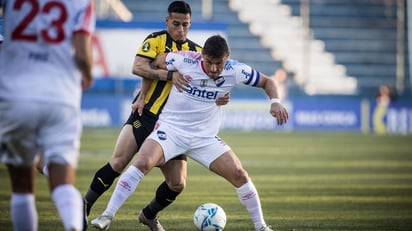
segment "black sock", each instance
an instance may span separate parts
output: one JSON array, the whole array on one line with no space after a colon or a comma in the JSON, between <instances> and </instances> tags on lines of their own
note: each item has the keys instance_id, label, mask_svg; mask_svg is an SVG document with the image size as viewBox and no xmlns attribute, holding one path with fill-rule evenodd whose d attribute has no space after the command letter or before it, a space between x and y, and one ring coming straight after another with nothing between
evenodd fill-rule
<instances>
[{"instance_id":1,"label":"black sock","mask_svg":"<svg viewBox=\"0 0 412 231\"><path fill-rule=\"evenodd\" d=\"M170 189L165 181L158 187L155 198L143 209L143 211L144 215L149 219L154 219L161 210L162 210L172 203L180 193L181 192L176 192Z\"/></svg>"},{"instance_id":2,"label":"black sock","mask_svg":"<svg viewBox=\"0 0 412 231\"><path fill-rule=\"evenodd\" d=\"M85 196L86 208L87 215L89 215L90 211L91 208L97 199L106 191L110 188L114 181L120 174L120 173L115 172L112 168L108 162L107 164L97 171L89 187L88 191Z\"/></svg>"}]
</instances>

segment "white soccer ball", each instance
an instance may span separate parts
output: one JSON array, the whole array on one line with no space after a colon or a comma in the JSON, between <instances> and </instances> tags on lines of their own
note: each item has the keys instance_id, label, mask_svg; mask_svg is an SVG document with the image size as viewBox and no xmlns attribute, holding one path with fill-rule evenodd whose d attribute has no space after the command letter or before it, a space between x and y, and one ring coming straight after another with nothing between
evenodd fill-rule
<instances>
[{"instance_id":1,"label":"white soccer ball","mask_svg":"<svg viewBox=\"0 0 412 231\"><path fill-rule=\"evenodd\" d=\"M195 225L199 231L222 231L224 228L226 224L226 215L224 211L219 205L212 203L207 203L200 205L195 211L193 220Z\"/></svg>"}]
</instances>

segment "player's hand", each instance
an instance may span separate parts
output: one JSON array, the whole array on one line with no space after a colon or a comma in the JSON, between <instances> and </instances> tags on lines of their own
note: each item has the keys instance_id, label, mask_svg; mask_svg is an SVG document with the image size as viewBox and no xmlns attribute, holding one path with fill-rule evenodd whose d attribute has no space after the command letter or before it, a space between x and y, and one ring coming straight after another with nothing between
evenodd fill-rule
<instances>
[{"instance_id":1,"label":"player's hand","mask_svg":"<svg viewBox=\"0 0 412 231\"><path fill-rule=\"evenodd\" d=\"M188 80L185 79L179 72L175 71L174 73L173 71L173 76L172 81L175 86L179 92L181 92L186 91L186 90L189 85Z\"/></svg>"},{"instance_id":2,"label":"player's hand","mask_svg":"<svg viewBox=\"0 0 412 231\"><path fill-rule=\"evenodd\" d=\"M278 125L282 125L286 123L288 121L289 117L287 110L279 103L273 103L272 102L270 111L271 115L277 119L277 123Z\"/></svg>"},{"instance_id":3,"label":"player's hand","mask_svg":"<svg viewBox=\"0 0 412 231\"><path fill-rule=\"evenodd\" d=\"M219 106L226 105L230 100L230 92L227 93L222 97L217 98L215 102L217 103L215 104Z\"/></svg>"},{"instance_id":4,"label":"player's hand","mask_svg":"<svg viewBox=\"0 0 412 231\"><path fill-rule=\"evenodd\" d=\"M90 88L93 84L94 81L92 77L90 76L91 77L82 76L81 87L82 85L82 90L86 90Z\"/></svg>"},{"instance_id":5,"label":"player's hand","mask_svg":"<svg viewBox=\"0 0 412 231\"><path fill-rule=\"evenodd\" d=\"M132 109L132 111L135 112L137 110L138 113L141 117L144 105L144 96L143 98L140 94L134 103L133 101L132 107L131 105Z\"/></svg>"}]
</instances>

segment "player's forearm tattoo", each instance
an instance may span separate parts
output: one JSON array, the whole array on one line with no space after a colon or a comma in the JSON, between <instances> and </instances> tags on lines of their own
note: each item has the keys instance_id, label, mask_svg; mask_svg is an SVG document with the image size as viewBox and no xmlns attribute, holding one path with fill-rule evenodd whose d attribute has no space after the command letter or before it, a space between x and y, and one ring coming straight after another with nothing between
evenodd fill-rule
<instances>
[{"instance_id":1,"label":"player's forearm tattoo","mask_svg":"<svg viewBox=\"0 0 412 231\"><path fill-rule=\"evenodd\" d=\"M156 80L160 80L160 76L157 74L151 74L150 77L151 79Z\"/></svg>"},{"instance_id":2,"label":"player's forearm tattoo","mask_svg":"<svg viewBox=\"0 0 412 231\"><path fill-rule=\"evenodd\" d=\"M160 80L160 76L158 74L154 73L150 74L149 78L155 80ZM156 70L159 68L155 65L153 64L155 63L150 63L150 67L152 70Z\"/></svg>"}]
</instances>

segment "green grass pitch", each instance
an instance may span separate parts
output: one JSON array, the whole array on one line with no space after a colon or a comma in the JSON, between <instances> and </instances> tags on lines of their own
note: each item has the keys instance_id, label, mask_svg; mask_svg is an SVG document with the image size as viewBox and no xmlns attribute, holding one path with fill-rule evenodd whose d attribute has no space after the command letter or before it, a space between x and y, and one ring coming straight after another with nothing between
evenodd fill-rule
<instances>
[{"instance_id":1,"label":"green grass pitch","mask_svg":"<svg viewBox=\"0 0 412 231\"><path fill-rule=\"evenodd\" d=\"M412 137L391 135L383 136L354 133L306 132L246 132L224 131L220 135L234 149L253 180L259 192L266 221L276 230L412 230ZM174 203L160 214L160 220L166 229L172 231L186 231L195 230L192 222L194 210L202 203L213 202L222 206L228 216L225 231L253 230L253 226L244 208L239 202L234 188L221 178L212 174L196 162L189 160L187 187ZM81 193L85 193L96 170L108 161L120 129L84 129L82 149L76 183ZM137 222L137 213L145 204L151 200L158 185L163 179L158 169L154 169L139 185L136 191L119 210L109 230L148 230ZM62 226L50 198L45 177L38 175L36 186L36 196L40 231L63 230ZM0 230L5 231L11 230L9 208L10 186L8 175L4 165L0 163ZM89 220L98 216L104 209L114 188L114 184L109 191L103 195L93 208Z\"/></svg>"}]
</instances>

